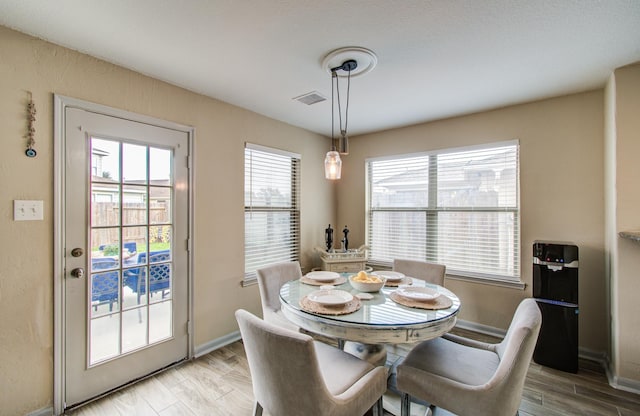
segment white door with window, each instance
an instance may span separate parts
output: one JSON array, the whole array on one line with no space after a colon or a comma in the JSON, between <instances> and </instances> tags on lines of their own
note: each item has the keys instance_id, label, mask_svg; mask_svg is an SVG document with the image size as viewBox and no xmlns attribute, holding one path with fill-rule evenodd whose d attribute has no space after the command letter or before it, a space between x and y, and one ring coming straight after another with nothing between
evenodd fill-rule
<instances>
[{"instance_id":1,"label":"white door with window","mask_svg":"<svg viewBox=\"0 0 640 416\"><path fill-rule=\"evenodd\" d=\"M63 274L62 278L63 376L64 408L73 406L188 357L189 281L188 241L189 237L189 132L66 106L63 113L61 187L61 234Z\"/></svg>"}]
</instances>

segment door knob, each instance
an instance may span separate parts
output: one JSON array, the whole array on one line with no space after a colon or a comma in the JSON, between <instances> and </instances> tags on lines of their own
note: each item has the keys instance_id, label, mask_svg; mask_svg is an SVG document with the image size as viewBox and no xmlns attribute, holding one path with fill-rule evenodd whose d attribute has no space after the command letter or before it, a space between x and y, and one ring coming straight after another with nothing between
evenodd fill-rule
<instances>
[{"instance_id":1,"label":"door knob","mask_svg":"<svg viewBox=\"0 0 640 416\"><path fill-rule=\"evenodd\" d=\"M76 278L80 278L84 277L84 273L85 273L83 268L75 268L72 270L71 271L70 275Z\"/></svg>"}]
</instances>

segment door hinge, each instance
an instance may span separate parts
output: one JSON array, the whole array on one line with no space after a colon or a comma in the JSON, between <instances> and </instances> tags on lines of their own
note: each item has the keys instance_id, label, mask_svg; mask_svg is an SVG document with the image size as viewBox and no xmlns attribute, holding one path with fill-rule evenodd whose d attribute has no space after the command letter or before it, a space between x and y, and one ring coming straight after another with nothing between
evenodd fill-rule
<instances>
[{"instance_id":1,"label":"door hinge","mask_svg":"<svg viewBox=\"0 0 640 416\"><path fill-rule=\"evenodd\" d=\"M189 169L191 169L192 165L192 157L193 156L190 155L186 156L186 167Z\"/></svg>"},{"instance_id":2,"label":"door hinge","mask_svg":"<svg viewBox=\"0 0 640 416\"><path fill-rule=\"evenodd\" d=\"M192 329L191 321L187 321L187 335L191 335Z\"/></svg>"},{"instance_id":3,"label":"door hinge","mask_svg":"<svg viewBox=\"0 0 640 416\"><path fill-rule=\"evenodd\" d=\"M191 250L191 246L192 246L191 242L191 238L188 238L186 241L186 250L190 252Z\"/></svg>"}]
</instances>

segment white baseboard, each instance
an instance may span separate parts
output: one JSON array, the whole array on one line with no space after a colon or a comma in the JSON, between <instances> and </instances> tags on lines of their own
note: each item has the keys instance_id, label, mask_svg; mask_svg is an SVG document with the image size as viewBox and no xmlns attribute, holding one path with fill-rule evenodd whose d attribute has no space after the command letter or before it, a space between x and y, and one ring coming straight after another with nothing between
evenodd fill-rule
<instances>
[{"instance_id":1,"label":"white baseboard","mask_svg":"<svg viewBox=\"0 0 640 416\"><path fill-rule=\"evenodd\" d=\"M212 340L202 345L196 346L194 353L194 357L197 358L210 352L223 347L237 341L241 339L240 331L236 331L222 337Z\"/></svg>"},{"instance_id":2,"label":"white baseboard","mask_svg":"<svg viewBox=\"0 0 640 416\"><path fill-rule=\"evenodd\" d=\"M502 339L506 334L506 330L501 329L469 321L457 319L456 327L467 330L495 337Z\"/></svg>"},{"instance_id":3,"label":"white baseboard","mask_svg":"<svg viewBox=\"0 0 640 416\"><path fill-rule=\"evenodd\" d=\"M463 329L503 339L506 334L506 330L472 322L463 320L458 320L456 326ZM608 361L605 352L600 352L580 347L579 346L578 356L584 359L600 363L606 370L608 367Z\"/></svg>"},{"instance_id":4,"label":"white baseboard","mask_svg":"<svg viewBox=\"0 0 640 416\"><path fill-rule=\"evenodd\" d=\"M55 413L53 413L53 409L52 407L48 407L46 408L40 409L29 413L25 416L51 416Z\"/></svg>"},{"instance_id":5,"label":"white baseboard","mask_svg":"<svg viewBox=\"0 0 640 416\"><path fill-rule=\"evenodd\" d=\"M607 377L610 385L614 388L625 391L637 394L640 394L640 382L636 380L627 379L622 377L619 377L613 374L608 366L605 367Z\"/></svg>"},{"instance_id":6,"label":"white baseboard","mask_svg":"<svg viewBox=\"0 0 640 416\"><path fill-rule=\"evenodd\" d=\"M606 352L602 351L595 351L587 348L579 347L578 355L581 358L595 362L600 363L606 371L608 368L608 360Z\"/></svg>"},{"instance_id":7,"label":"white baseboard","mask_svg":"<svg viewBox=\"0 0 640 416\"><path fill-rule=\"evenodd\" d=\"M602 351L596 351L581 347L579 347L578 353L578 357L601 364L605 370L609 385L613 388L637 394L640 394L640 381L619 377L613 374L610 368L610 364L606 352ZM507 334L505 330L468 321L458 320L456 326L460 328L499 338L503 338Z\"/></svg>"}]
</instances>

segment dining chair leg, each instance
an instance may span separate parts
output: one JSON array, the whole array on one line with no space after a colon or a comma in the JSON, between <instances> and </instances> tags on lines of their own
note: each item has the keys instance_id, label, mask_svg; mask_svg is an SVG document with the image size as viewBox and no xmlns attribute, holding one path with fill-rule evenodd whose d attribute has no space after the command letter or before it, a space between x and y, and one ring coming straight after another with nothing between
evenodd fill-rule
<instances>
[{"instance_id":1,"label":"dining chair leg","mask_svg":"<svg viewBox=\"0 0 640 416\"><path fill-rule=\"evenodd\" d=\"M410 416L410 413L411 399L410 395L406 393L402 393L401 400L401 416Z\"/></svg>"},{"instance_id":2,"label":"dining chair leg","mask_svg":"<svg viewBox=\"0 0 640 416\"><path fill-rule=\"evenodd\" d=\"M253 412L254 416L262 416L263 412L263 409L261 405L256 401L254 404L254 410Z\"/></svg>"},{"instance_id":3,"label":"dining chair leg","mask_svg":"<svg viewBox=\"0 0 640 416\"><path fill-rule=\"evenodd\" d=\"M372 412L373 416L384 416L383 397L381 396L374 405L372 409Z\"/></svg>"}]
</instances>

